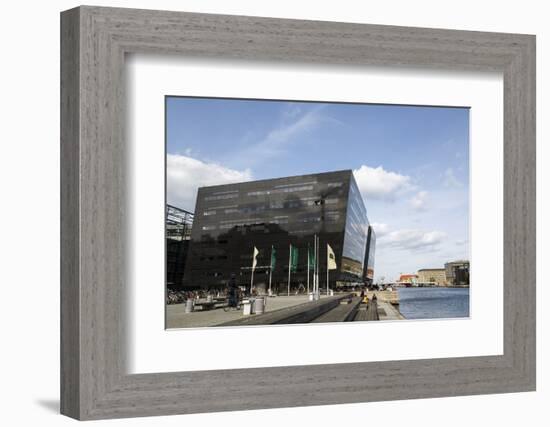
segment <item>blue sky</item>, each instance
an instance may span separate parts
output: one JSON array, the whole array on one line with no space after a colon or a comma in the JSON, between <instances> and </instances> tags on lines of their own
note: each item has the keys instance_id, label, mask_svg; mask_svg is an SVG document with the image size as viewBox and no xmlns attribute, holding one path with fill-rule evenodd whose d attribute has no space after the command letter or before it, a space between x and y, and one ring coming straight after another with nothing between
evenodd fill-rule
<instances>
[{"instance_id":1,"label":"blue sky","mask_svg":"<svg viewBox=\"0 0 550 427\"><path fill-rule=\"evenodd\" d=\"M461 108L244 100L168 97L167 102L167 202L192 211L198 186L346 169L352 169L364 199L370 222L374 224L378 239L374 279L394 280L400 273L412 273L421 268L442 267L445 261L468 257L469 237L469 109Z\"/></svg>"}]
</instances>

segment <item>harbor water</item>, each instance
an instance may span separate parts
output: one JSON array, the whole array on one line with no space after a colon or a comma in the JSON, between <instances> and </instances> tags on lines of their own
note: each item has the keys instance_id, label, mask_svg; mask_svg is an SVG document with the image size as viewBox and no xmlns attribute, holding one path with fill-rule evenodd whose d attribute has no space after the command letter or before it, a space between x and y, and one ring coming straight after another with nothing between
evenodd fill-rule
<instances>
[{"instance_id":1,"label":"harbor water","mask_svg":"<svg viewBox=\"0 0 550 427\"><path fill-rule=\"evenodd\" d=\"M399 309L402 315L407 319L459 318L469 317L469 288L414 288L398 288L400 302Z\"/></svg>"}]
</instances>

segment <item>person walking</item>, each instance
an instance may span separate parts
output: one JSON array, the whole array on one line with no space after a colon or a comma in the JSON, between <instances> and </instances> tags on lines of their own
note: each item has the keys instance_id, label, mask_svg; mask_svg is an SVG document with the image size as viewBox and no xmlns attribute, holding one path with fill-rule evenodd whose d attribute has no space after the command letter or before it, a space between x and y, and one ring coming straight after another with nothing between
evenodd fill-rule
<instances>
[{"instance_id":1,"label":"person walking","mask_svg":"<svg viewBox=\"0 0 550 427\"><path fill-rule=\"evenodd\" d=\"M238 297L238 288L236 282L235 274L233 273L232 272L228 285L228 305L231 307L237 307Z\"/></svg>"}]
</instances>

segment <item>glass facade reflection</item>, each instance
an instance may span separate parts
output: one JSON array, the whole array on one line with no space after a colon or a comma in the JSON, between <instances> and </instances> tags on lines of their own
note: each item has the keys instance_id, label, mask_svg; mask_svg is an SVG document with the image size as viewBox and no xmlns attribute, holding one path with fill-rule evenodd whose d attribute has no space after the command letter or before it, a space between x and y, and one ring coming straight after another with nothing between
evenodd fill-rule
<instances>
[{"instance_id":1,"label":"glass facade reflection","mask_svg":"<svg viewBox=\"0 0 550 427\"><path fill-rule=\"evenodd\" d=\"M167 204L165 221L166 233L166 284L168 289L177 290L181 289L185 263L189 251L189 247L193 222L193 215L194 214Z\"/></svg>"},{"instance_id":2,"label":"glass facade reflection","mask_svg":"<svg viewBox=\"0 0 550 427\"><path fill-rule=\"evenodd\" d=\"M355 180L352 175L350 182L348 199L342 259L342 273L349 276L349 279L352 280L357 277L361 278L363 275L363 269L369 224L367 218L367 212Z\"/></svg>"},{"instance_id":3,"label":"glass facade reflection","mask_svg":"<svg viewBox=\"0 0 550 427\"><path fill-rule=\"evenodd\" d=\"M332 247L336 257L338 269L330 271L331 288L338 281L362 281L365 250L367 239L368 222L365 208L351 170L341 171L199 188L198 192L190 247L185 268L183 286L188 289L224 287L233 273L242 286L250 286L252 258L254 246L259 250L254 277L254 287L267 288L272 246L276 252L276 263L272 273L272 289L287 289L289 245L298 248L298 269L291 274L291 288L296 289L307 284L308 277L308 247L313 248L314 235L320 236L320 285L326 286L327 243ZM309 274L312 283L312 270Z\"/></svg>"},{"instance_id":4,"label":"glass facade reflection","mask_svg":"<svg viewBox=\"0 0 550 427\"><path fill-rule=\"evenodd\" d=\"M365 264L364 273L364 278L366 283L372 283L374 276L374 268L376 245L376 235L372 226L369 226L368 230L367 243L365 253L365 257L364 266Z\"/></svg>"}]
</instances>

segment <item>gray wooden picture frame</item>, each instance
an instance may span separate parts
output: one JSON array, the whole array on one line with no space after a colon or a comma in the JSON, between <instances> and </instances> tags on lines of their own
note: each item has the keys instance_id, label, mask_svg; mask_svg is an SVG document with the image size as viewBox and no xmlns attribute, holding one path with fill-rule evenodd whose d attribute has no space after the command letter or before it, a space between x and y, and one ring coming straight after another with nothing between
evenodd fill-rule
<instances>
[{"instance_id":1,"label":"gray wooden picture frame","mask_svg":"<svg viewBox=\"0 0 550 427\"><path fill-rule=\"evenodd\" d=\"M207 412L526 391L535 390L535 36L527 35L477 32L158 11L92 7L83 6L61 13L61 412L78 420ZM127 375L125 308L126 261L125 196L126 189L124 60L127 53L177 54L192 57L238 58L356 66L361 65L408 66L455 70L488 70L502 72L504 80L504 318L503 355L417 360L146 374Z\"/></svg>"}]
</instances>

